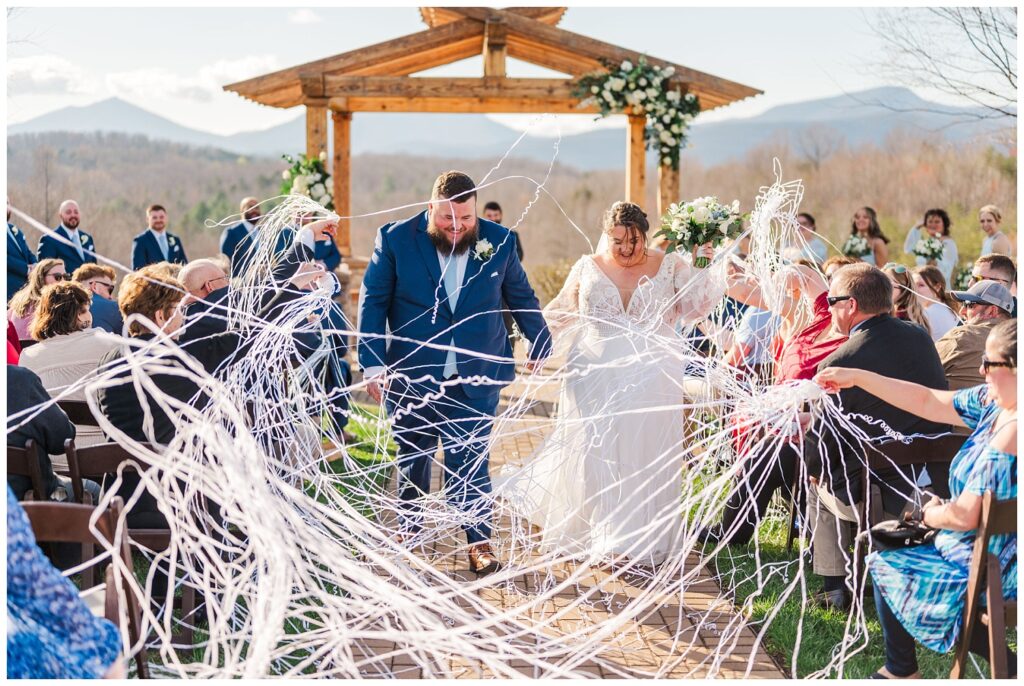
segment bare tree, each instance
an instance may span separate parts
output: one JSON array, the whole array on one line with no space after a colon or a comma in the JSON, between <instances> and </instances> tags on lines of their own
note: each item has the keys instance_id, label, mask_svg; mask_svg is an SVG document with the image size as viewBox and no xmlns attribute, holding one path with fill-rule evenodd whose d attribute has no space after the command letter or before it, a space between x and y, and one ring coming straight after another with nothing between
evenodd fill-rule
<instances>
[{"instance_id":1,"label":"bare tree","mask_svg":"<svg viewBox=\"0 0 1024 686\"><path fill-rule=\"evenodd\" d=\"M903 8L878 11L874 30L886 44L885 60L878 64L886 73L909 85L932 88L980 106L973 118L979 119L1016 118L1017 84L1016 40L1017 36L1017 7L932 7L928 8Z\"/></svg>"},{"instance_id":2,"label":"bare tree","mask_svg":"<svg viewBox=\"0 0 1024 686\"><path fill-rule=\"evenodd\" d=\"M833 127L819 124L813 124L802 129L796 137L796 147L800 154L813 170L818 171L824 161L840 150L845 142L845 136Z\"/></svg>"}]
</instances>

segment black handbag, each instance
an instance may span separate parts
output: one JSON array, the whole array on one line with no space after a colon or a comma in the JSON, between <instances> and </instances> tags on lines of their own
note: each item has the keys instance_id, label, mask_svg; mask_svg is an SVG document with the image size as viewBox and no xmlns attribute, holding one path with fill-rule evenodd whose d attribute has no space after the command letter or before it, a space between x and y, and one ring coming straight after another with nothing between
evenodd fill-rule
<instances>
[{"instance_id":1,"label":"black handbag","mask_svg":"<svg viewBox=\"0 0 1024 686\"><path fill-rule=\"evenodd\" d=\"M869 538L872 549L881 551L903 549L931 543L937 533L937 529L927 526L921 520L904 519L906 520L886 520L875 525L861 535Z\"/></svg>"}]
</instances>

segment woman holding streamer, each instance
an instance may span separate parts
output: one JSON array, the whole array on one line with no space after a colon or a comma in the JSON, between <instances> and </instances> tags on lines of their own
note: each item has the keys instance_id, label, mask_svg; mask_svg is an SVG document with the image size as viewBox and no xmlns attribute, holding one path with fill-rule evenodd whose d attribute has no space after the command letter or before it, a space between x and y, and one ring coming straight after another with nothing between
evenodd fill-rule
<instances>
[{"instance_id":1,"label":"woman holding streamer","mask_svg":"<svg viewBox=\"0 0 1024 686\"><path fill-rule=\"evenodd\" d=\"M596 253L579 258L559 294L543 311L558 350L569 354L554 431L527 465L498 488L530 522L542 528L542 548L562 554L636 560L641 563L657 563L682 546L679 520L684 426L680 411L684 396L680 341L673 327L680 318L692 322L704 318L722 298L725 285L721 264L699 270L690 261L715 256L710 243L694 248L689 259L676 253L669 254L647 247L649 226L646 214L635 204L617 201L604 215L602 240Z\"/></svg>"}]
</instances>

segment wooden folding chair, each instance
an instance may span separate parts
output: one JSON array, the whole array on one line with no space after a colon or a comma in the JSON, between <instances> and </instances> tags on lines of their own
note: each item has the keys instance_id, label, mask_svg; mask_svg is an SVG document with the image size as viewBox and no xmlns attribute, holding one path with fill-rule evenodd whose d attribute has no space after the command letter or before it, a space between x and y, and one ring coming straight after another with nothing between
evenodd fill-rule
<instances>
[{"instance_id":1,"label":"wooden folding chair","mask_svg":"<svg viewBox=\"0 0 1024 686\"><path fill-rule=\"evenodd\" d=\"M71 422L77 426L91 426L98 427L99 423L86 401L74 400L58 400L57 403L61 410L63 410Z\"/></svg>"},{"instance_id":2,"label":"wooden folding chair","mask_svg":"<svg viewBox=\"0 0 1024 686\"><path fill-rule=\"evenodd\" d=\"M48 496L39 458L38 449L33 439L28 439L24 448L7 447L7 474L21 476L29 478L31 482L31 492L35 500L41 502L48 500ZM76 490L76 496L80 495Z\"/></svg>"},{"instance_id":3,"label":"wooden folding chair","mask_svg":"<svg viewBox=\"0 0 1024 686\"><path fill-rule=\"evenodd\" d=\"M150 469L150 465L115 442L78 448L72 442L66 446L69 467L73 483L86 478L102 483L107 475L116 474L122 464L131 461L137 463L138 467L126 463L124 471L138 472ZM136 548L143 547L156 553L162 552L170 547L171 539L170 529L128 528L128 535L132 546ZM182 598L179 606L172 600L171 608L180 607L185 620L179 633L175 635L175 641L179 638L186 644L192 644L194 633L189 624L196 620L193 616L196 606L196 596L194 588L187 584L182 587Z\"/></svg>"},{"instance_id":4,"label":"wooden folding chair","mask_svg":"<svg viewBox=\"0 0 1024 686\"><path fill-rule=\"evenodd\" d=\"M117 525L123 510L123 502L119 497L115 497L108 508L97 517L95 527L99 535L94 534L90 526L90 521L95 511L94 507L74 503L26 502L23 506L38 543L77 543L89 546L101 545L101 538L115 545L114 555L121 560L131 575L132 559L126 538L117 534ZM147 657L144 642L140 641L142 617L138 598L124 581L121 586L125 591L129 639L132 645L140 645L135 659L139 678L148 678ZM105 589L104 616L120 627L119 598L116 588L116 580L124 573L111 563L107 568L105 577L107 585ZM83 571L83 590L95 586L94 577L95 565L91 565Z\"/></svg>"},{"instance_id":5,"label":"wooden folding chair","mask_svg":"<svg viewBox=\"0 0 1024 686\"><path fill-rule=\"evenodd\" d=\"M950 676L951 680L962 678L967 662L972 635L975 630L982 630L978 623L987 627L990 653L989 658L991 677L995 679L1009 678L1005 652L1006 626L1017 626L1017 601L1003 598L1002 573L997 556L989 551L989 542L994 535L1017 533L1017 499L997 500L991 491L986 491L983 497L981 517L974 544L969 572L962 630ZM986 601L985 608L980 604L983 593Z\"/></svg>"}]
</instances>

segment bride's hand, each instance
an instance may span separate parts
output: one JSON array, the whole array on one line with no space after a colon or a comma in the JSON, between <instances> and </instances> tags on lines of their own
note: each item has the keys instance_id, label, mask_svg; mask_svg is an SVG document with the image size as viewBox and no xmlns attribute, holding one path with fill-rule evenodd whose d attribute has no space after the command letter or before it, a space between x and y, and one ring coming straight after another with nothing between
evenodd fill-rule
<instances>
[{"instance_id":1,"label":"bride's hand","mask_svg":"<svg viewBox=\"0 0 1024 686\"><path fill-rule=\"evenodd\" d=\"M692 249L692 257L695 261L697 257L703 257L711 261L714 257L714 248L710 242L699 246L694 246Z\"/></svg>"}]
</instances>

